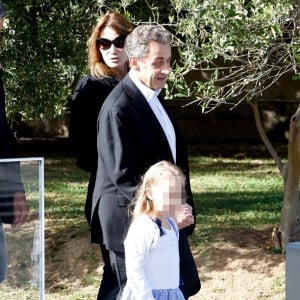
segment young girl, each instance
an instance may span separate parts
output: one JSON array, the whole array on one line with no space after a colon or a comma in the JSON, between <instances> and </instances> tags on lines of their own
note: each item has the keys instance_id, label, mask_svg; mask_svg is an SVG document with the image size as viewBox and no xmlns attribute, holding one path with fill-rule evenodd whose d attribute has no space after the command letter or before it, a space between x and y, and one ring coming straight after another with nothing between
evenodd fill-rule
<instances>
[{"instance_id":1,"label":"young girl","mask_svg":"<svg viewBox=\"0 0 300 300\"><path fill-rule=\"evenodd\" d=\"M174 220L176 213L180 211L182 206L185 202L185 177L179 168L167 161L162 161L152 165L144 175L142 182L137 190L133 215L133 219L124 243L125 247L125 255L127 282L124 288L121 300L151 300L155 299L184 300L184 296L179 288L179 269L178 228Z\"/></svg>"}]
</instances>

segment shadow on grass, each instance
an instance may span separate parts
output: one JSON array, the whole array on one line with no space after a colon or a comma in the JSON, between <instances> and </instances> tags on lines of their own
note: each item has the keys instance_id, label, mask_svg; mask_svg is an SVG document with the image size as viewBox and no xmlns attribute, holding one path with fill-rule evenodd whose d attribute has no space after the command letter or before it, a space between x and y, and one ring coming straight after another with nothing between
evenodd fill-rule
<instances>
[{"instance_id":1,"label":"shadow on grass","mask_svg":"<svg viewBox=\"0 0 300 300\"><path fill-rule=\"evenodd\" d=\"M207 157L200 158L198 157L190 157L190 170L198 174L213 174L217 172L228 173L230 174L238 172L244 172L251 173L252 169L258 176L261 173L270 172L274 172L275 175L274 166L277 173L275 162L269 159L245 159L241 160L232 158L233 159L227 158L215 158L207 159Z\"/></svg>"},{"instance_id":2,"label":"shadow on grass","mask_svg":"<svg viewBox=\"0 0 300 300\"><path fill-rule=\"evenodd\" d=\"M271 245L271 237L273 228L277 226L280 222L280 218L282 203L282 195L274 193L245 192L244 194L238 193L207 193L195 194L196 218L197 225L194 233L190 238L192 247L196 248L205 246L207 243L222 242L232 243L239 247L250 247L270 249ZM249 240L244 240L245 237L249 237Z\"/></svg>"},{"instance_id":3,"label":"shadow on grass","mask_svg":"<svg viewBox=\"0 0 300 300\"><path fill-rule=\"evenodd\" d=\"M282 204L283 194L270 192L228 192L224 193L220 192L206 192L202 193L194 193L195 204L196 206L196 211L200 213L200 217L204 215L238 213L248 211L258 211L262 212L265 211L271 213L275 213L281 210Z\"/></svg>"}]
</instances>

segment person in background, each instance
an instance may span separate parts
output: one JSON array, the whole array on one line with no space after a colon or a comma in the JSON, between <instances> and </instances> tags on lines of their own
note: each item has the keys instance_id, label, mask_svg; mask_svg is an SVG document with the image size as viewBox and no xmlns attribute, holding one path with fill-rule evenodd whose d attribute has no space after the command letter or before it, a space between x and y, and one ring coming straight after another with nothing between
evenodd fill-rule
<instances>
[{"instance_id":1,"label":"person in background","mask_svg":"<svg viewBox=\"0 0 300 300\"><path fill-rule=\"evenodd\" d=\"M20 168L19 163L11 162L0 162L0 283L5 279L7 272L7 256L5 239L5 235L3 227L3 223L9 223L15 230L25 223L28 217L29 209L20 175ZM15 137L8 124L6 116L5 100L5 96L2 78L2 66L0 63L0 159L14 158L17 157L16 142ZM6 13L3 6L3 4L0 0L0 30L3 30L3 23Z\"/></svg>"},{"instance_id":2,"label":"person in background","mask_svg":"<svg viewBox=\"0 0 300 300\"><path fill-rule=\"evenodd\" d=\"M141 183L138 188L134 203L133 220L129 228L127 236L124 243L125 247L125 258L127 281L122 294L122 300L136 300L140 299L147 300L166 300L170 299L175 300L184 300L184 296L179 288L179 250L178 246L179 232L175 219L176 217L176 212L180 211L182 206L185 202L185 197L184 193L185 185L185 177L181 170L173 164L167 161L162 161L155 164L148 169L144 175Z\"/></svg>"},{"instance_id":3,"label":"person in background","mask_svg":"<svg viewBox=\"0 0 300 300\"><path fill-rule=\"evenodd\" d=\"M120 290L117 298L118 300L127 281L126 275L124 241L130 221L130 216L128 212L128 205L134 197L137 186L146 169L158 161L165 160L172 162L182 169L187 179L185 189L187 203L182 208L181 213L176 216L177 225L180 229L179 238L181 288L186 299L200 290L200 281L194 259L193 259L187 238L193 231L195 226L195 216L194 203L190 185L188 159L185 143L174 121L168 113L162 100L158 95L164 87L170 72L171 55L170 38L168 31L161 26L142 25L137 27L127 36L125 48L129 61L130 71L111 92L103 104L98 119L98 165L92 205L92 215L96 214L100 220L103 236L103 242L109 251L111 264L117 276Z\"/></svg>"},{"instance_id":4,"label":"person in background","mask_svg":"<svg viewBox=\"0 0 300 300\"><path fill-rule=\"evenodd\" d=\"M98 300L103 299L114 299L115 295L118 291L118 283L115 275L111 267L108 252L102 242L102 234L100 226L99 219L91 216L92 195L94 188L97 169L97 120L100 109L104 101L110 92L127 73L129 69L127 57L124 48L125 40L128 34L132 31L133 27L131 23L122 15L118 13L111 13L101 17L94 27L88 41L88 63L90 74L81 78L76 87L71 104L70 111L69 140L70 138L71 148L76 158L78 167L88 172L90 176L87 191L85 206L85 216L89 225L93 224L91 227L91 242L100 244L104 264L102 279L98 294Z\"/></svg>"}]
</instances>

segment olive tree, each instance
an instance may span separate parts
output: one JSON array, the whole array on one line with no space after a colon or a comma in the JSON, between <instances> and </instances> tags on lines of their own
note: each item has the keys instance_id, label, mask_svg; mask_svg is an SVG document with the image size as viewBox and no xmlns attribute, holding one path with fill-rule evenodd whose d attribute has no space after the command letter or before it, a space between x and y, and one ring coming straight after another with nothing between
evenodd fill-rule
<instances>
[{"instance_id":1,"label":"olive tree","mask_svg":"<svg viewBox=\"0 0 300 300\"><path fill-rule=\"evenodd\" d=\"M16 1L5 1L5 8L7 12L0 50L1 54L1 62L4 69L3 76L5 85L8 115L11 120L17 116L24 120L31 120L36 118L45 119L64 115L67 109L67 99L72 91L72 86L85 70L86 60L86 41L92 26L98 14L98 7L96 1L82 0L61 1L43 0L20 0Z\"/></svg>"},{"instance_id":2,"label":"olive tree","mask_svg":"<svg viewBox=\"0 0 300 300\"><path fill-rule=\"evenodd\" d=\"M86 42L92 26L98 16L109 11L118 11L125 14L136 25L145 23L160 24L166 27L172 35L172 42L174 53L173 71L170 77L166 92L168 98L186 97L190 104L198 104L203 113L208 113L221 105L226 104L232 109L246 101L253 110L259 134L280 170L285 188L281 224L275 235L278 246L283 248L291 240L298 240L298 228L300 212L298 196L298 186L300 165L298 135L299 130L298 121L298 110L291 120L291 133L289 139L289 149L288 164L284 164L268 139L260 119L259 103L264 97L264 93L284 76L295 80L299 79L300 50L299 35L300 4L298 0L147 0L92 0L53 1L49 0L19 0L6 2L7 16L1 50L1 62L4 66L4 72L7 95L8 109L10 115L20 114L23 119L48 118L65 114L67 107L66 103L78 78L85 72Z\"/></svg>"},{"instance_id":3,"label":"olive tree","mask_svg":"<svg viewBox=\"0 0 300 300\"><path fill-rule=\"evenodd\" d=\"M300 6L299 1L279 0L170 0L163 3L155 1L124 0L117 3L108 1L98 1L103 6L112 6L116 9L126 12L136 24L147 23L162 24L172 33L174 46L178 50L167 90L167 98L186 97L190 104L198 104L204 113L208 113L221 105L228 104L232 110L243 102L247 102L253 110L259 134L276 163L282 176L284 185L284 198L280 228L274 230L274 244L284 250L287 243L300 239L300 206L298 194L300 163L300 109L291 119L288 152L288 163L284 164L267 137L260 118L259 104L264 98L264 93L284 76L288 76L292 80L298 80L300 74L299 70L300 62L299 23Z\"/></svg>"}]
</instances>

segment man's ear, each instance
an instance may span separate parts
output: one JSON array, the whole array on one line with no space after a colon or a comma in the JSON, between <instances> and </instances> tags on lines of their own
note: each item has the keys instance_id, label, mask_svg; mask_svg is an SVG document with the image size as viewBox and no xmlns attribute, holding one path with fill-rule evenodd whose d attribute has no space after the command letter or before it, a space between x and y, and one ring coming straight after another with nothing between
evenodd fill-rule
<instances>
[{"instance_id":1,"label":"man's ear","mask_svg":"<svg viewBox=\"0 0 300 300\"><path fill-rule=\"evenodd\" d=\"M138 61L136 57L130 57L129 60L129 64L131 69L138 71L139 71L139 66Z\"/></svg>"}]
</instances>

